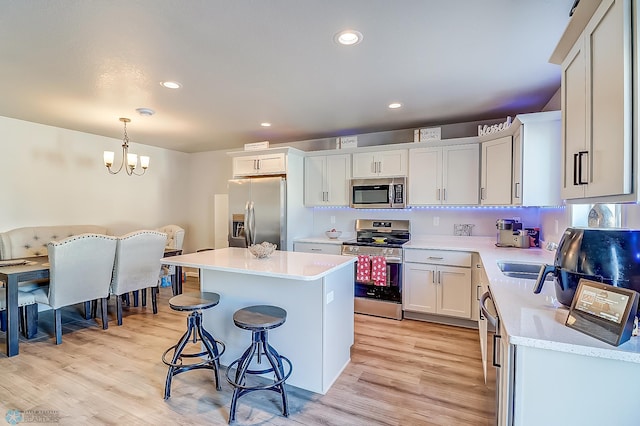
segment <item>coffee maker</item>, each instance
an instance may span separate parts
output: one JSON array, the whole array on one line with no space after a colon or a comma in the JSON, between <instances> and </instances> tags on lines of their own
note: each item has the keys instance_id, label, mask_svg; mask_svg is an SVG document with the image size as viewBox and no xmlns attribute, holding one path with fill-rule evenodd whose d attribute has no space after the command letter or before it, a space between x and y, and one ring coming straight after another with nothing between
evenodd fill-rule
<instances>
[{"instance_id":1,"label":"coffee maker","mask_svg":"<svg viewBox=\"0 0 640 426\"><path fill-rule=\"evenodd\" d=\"M519 222L513 219L498 219L496 223L496 228L498 229L496 246L501 247L510 247L527 248L530 246L529 242L530 242L528 233L522 229L522 223Z\"/></svg>"}]
</instances>

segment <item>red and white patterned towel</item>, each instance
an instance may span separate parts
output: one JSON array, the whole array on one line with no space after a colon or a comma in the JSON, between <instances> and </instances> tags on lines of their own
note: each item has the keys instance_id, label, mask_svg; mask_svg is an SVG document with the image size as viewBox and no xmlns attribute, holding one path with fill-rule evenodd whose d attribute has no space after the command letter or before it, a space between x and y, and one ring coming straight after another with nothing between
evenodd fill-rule
<instances>
[{"instance_id":1,"label":"red and white patterned towel","mask_svg":"<svg viewBox=\"0 0 640 426\"><path fill-rule=\"evenodd\" d=\"M358 255L356 270L356 281L366 283L371 280L371 263L370 259L368 255Z\"/></svg>"},{"instance_id":2,"label":"red and white patterned towel","mask_svg":"<svg viewBox=\"0 0 640 426\"><path fill-rule=\"evenodd\" d=\"M381 286L387 286L386 260L384 256L372 256L371 261L371 278L374 282L374 285Z\"/></svg>"}]
</instances>

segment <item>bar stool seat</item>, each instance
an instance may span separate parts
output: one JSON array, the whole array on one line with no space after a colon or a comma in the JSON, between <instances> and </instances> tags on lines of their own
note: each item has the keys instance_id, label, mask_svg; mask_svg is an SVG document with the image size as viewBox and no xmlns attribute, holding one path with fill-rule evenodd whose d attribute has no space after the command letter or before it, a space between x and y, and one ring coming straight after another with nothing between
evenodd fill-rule
<instances>
[{"instance_id":1,"label":"bar stool seat","mask_svg":"<svg viewBox=\"0 0 640 426\"><path fill-rule=\"evenodd\" d=\"M219 294L210 292L190 292L174 296L169 301L169 305L173 310L191 312L187 318L187 330L179 340L177 344L172 346L165 351L162 356L163 363L169 367L166 380L164 399L169 399L171 386L173 376L195 369L213 369L215 379L216 389L221 390L219 379L219 359L226 349L224 343L215 339L202 325L202 310L209 309L217 305L220 299ZM183 353L185 348L189 342L193 344L201 343L205 350L195 353ZM184 359L201 358L200 362L183 363ZM171 361L167 360L167 356L173 350Z\"/></svg>"},{"instance_id":2,"label":"bar stool seat","mask_svg":"<svg viewBox=\"0 0 640 426\"><path fill-rule=\"evenodd\" d=\"M292 363L285 357L280 355L268 342L268 330L276 328L285 323L287 314L285 310L276 306L264 305L257 305L241 309L235 312L233 316L234 323L238 327L252 332L252 342L250 346L241 357L230 364L227 370L227 380L234 388L230 410L229 423L235 421L235 417L238 399L245 394L259 390L270 390L278 393L282 396L283 412L284 417L289 417L288 401L285 386L285 382L292 373ZM252 385L247 385L247 378L251 375L261 375L272 372L274 373L273 381L263 385L258 384ZM261 364L263 356L267 358L270 366L263 369L249 369L254 358L258 359L256 364ZM286 375L283 360L288 365ZM235 374L231 373L235 368Z\"/></svg>"}]
</instances>

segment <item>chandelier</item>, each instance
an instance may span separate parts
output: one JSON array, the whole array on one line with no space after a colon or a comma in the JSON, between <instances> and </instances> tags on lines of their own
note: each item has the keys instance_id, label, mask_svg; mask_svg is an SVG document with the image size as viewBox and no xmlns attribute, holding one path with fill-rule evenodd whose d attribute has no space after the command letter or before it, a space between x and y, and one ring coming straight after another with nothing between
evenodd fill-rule
<instances>
[{"instance_id":1,"label":"chandelier","mask_svg":"<svg viewBox=\"0 0 640 426\"><path fill-rule=\"evenodd\" d=\"M129 118L120 118L119 120L124 123L124 135L122 147L122 161L119 168L115 171L111 169L114 159L114 152L110 151L104 151L104 163L110 174L117 174L123 169L126 160L127 167L124 169L129 176L134 175L140 176L144 174L149 166L150 157L146 156L140 156L140 167L143 169L141 173L136 172L138 161L138 155L128 152L129 144L129 139L127 133L126 125L131 121Z\"/></svg>"}]
</instances>

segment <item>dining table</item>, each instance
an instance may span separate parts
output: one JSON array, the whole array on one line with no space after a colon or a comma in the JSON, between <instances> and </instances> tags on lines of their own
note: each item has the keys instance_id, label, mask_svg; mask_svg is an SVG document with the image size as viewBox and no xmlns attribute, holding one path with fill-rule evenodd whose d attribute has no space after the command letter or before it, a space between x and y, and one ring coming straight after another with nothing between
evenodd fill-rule
<instances>
[{"instance_id":1,"label":"dining table","mask_svg":"<svg viewBox=\"0 0 640 426\"><path fill-rule=\"evenodd\" d=\"M19 315L18 298L19 284L23 282L40 281L49 279L50 269L50 265L48 256L39 256L35 257L26 257L23 259L18 259L0 260L0 281L5 283L4 288L6 299L7 322L6 341L6 353L9 358L19 354L19 326L20 320ZM174 295L182 293L182 267L176 267L175 275L172 278L172 291ZM165 257L170 257L182 254L182 250L166 248L164 254Z\"/></svg>"},{"instance_id":2,"label":"dining table","mask_svg":"<svg viewBox=\"0 0 640 426\"><path fill-rule=\"evenodd\" d=\"M19 349L19 324L18 291L19 283L33 281L49 279L50 266L48 256L39 256L22 259L16 259L0 261L0 280L5 283L4 289L6 297L7 325L6 338L6 353L8 357L18 355Z\"/></svg>"}]
</instances>

